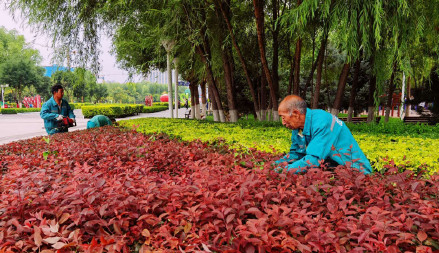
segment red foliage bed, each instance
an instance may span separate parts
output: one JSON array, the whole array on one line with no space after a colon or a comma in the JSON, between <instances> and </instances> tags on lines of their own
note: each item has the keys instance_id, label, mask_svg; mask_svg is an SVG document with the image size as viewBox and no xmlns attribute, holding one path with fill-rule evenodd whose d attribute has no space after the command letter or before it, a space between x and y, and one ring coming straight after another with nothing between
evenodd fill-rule
<instances>
[{"instance_id":1,"label":"red foliage bed","mask_svg":"<svg viewBox=\"0 0 439 253\"><path fill-rule=\"evenodd\" d=\"M257 164L275 159L271 155L255 151L248 154L238 154L221 146L210 146L199 142L185 143L162 136L148 136L111 127L106 127L85 131L56 135L47 144L41 137L0 146L0 164L2 171L0 186L0 252L138 252L160 251L167 252L293 252L346 252L350 251L389 252L409 251L414 252L433 252L439 250L439 181L437 175L428 180L418 178L408 172L398 173L391 167L385 175L366 176L343 168L313 169L304 175L278 174L269 169L252 168Z\"/></svg>"}]
</instances>

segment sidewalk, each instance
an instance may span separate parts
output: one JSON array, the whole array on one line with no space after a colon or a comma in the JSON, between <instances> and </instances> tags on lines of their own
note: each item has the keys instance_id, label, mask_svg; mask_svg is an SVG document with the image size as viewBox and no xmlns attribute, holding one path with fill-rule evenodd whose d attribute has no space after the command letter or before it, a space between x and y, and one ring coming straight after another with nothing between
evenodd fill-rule
<instances>
[{"instance_id":1,"label":"sidewalk","mask_svg":"<svg viewBox=\"0 0 439 253\"><path fill-rule=\"evenodd\" d=\"M30 113L8 114L0 114L0 145L9 143L15 141L41 136L47 136L44 126L43 120L40 117L39 112L34 112ZM117 118L116 121L122 120L153 117L162 118L169 118L170 116L169 110L153 113L142 113L138 115L124 118ZM69 131L74 131L86 129L86 124L89 119L84 119L81 109L75 109L74 112L76 116L77 126L69 129ZM178 118L184 118L185 108L180 108L178 111Z\"/></svg>"}]
</instances>

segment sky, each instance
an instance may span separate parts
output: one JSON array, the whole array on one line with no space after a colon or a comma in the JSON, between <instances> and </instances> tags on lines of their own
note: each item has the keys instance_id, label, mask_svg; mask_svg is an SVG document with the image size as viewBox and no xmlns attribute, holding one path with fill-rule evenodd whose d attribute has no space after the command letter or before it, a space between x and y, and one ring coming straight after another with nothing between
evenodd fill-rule
<instances>
[{"instance_id":1,"label":"sky","mask_svg":"<svg viewBox=\"0 0 439 253\"><path fill-rule=\"evenodd\" d=\"M51 46L51 38L40 34L36 34L31 27L27 25L27 21L23 19L18 15L13 18L9 11L5 9L4 5L0 4L0 26L2 26L9 30L15 29L20 35L23 35L32 48L39 50L41 56L43 57L42 66L49 66L53 64L51 61L54 52ZM116 62L116 58L110 54L111 45L111 41L108 37L101 38L101 50L102 52L99 58L102 68L102 69L98 76L103 76L106 82L114 82L125 83L128 79L128 73L125 71L117 67ZM143 78L136 76L133 81L139 81Z\"/></svg>"}]
</instances>

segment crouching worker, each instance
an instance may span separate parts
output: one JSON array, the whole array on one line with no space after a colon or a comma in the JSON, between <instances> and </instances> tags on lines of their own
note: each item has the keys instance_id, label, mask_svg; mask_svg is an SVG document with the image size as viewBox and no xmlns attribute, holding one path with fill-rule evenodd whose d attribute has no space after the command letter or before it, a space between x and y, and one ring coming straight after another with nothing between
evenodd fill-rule
<instances>
[{"instance_id":1,"label":"crouching worker","mask_svg":"<svg viewBox=\"0 0 439 253\"><path fill-rule=\"evenodd\" d=\"M319 166L319 161L324 161L334 164L345 165L349 168L357 169L365 174L371 173L372 169L368 160L362 151L346 125L339 119L335 116L325 111L316 109L310 109L306 107L306 102L301 98L294 95L289 95L280 104L278 110L284 126L292 130L292 144L290 148L290 152L274 163L279 171L285 170L289 171L294 169L295 173L305 172L309 166Z\"/></svg>"},{"instance_id":2,"label":"crouching worker","mask_svg":"<svg viewBox=\"0 0 439 253\"><path fill-rule=\"evenodd\" d=\"M113 125L113 121L115 124L115 122L114 118L112 121L109 117L102 115L96 115L87 122L87 129L93 128L100 127L108 125Z\"/></svg>"},{"instance_id":3,"label":"crouching worker","mask_svg":"<svg viewBox=\"0 0 439 253\"><path fill-rule=\"evenodd\" d=\"M55 84L51 89L52 94L53 96L46 102L43 105L40 112L40 116L44 121L44 125L46 132L50 135L57 133L64 132L68 132L68 128L59 126L64 117L68 117L76 122L74 113L67 101L63 98L64 92L63 87L59 84Z\"/></svg>"}]
</instances>

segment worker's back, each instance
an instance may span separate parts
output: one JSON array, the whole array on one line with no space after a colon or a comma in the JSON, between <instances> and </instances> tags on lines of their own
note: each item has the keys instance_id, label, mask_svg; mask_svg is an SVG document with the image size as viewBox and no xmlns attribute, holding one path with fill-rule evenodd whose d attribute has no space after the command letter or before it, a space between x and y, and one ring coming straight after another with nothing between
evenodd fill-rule
<instances>
[{"instance_id":1,"label":"worker's back","mask_svg":"<svg viewBox=\"0 0 439 253\"><path fill-rule=\"evenodd\" d=\"M87 129L91 128L100 127L108 125L112 125L112 123L110 119L107 116L103 115L96 115L87 122Z\"/></svg>"}]
</instances>

